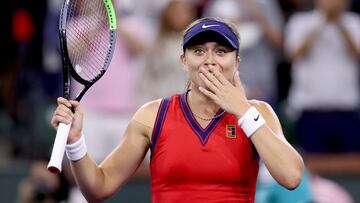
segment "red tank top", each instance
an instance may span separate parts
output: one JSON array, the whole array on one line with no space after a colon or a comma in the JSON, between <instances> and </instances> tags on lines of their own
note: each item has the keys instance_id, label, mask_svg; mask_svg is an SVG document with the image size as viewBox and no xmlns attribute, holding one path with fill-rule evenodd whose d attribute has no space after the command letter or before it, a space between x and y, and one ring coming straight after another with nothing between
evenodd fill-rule
<instances>
[{"instance_id":1,"label":"red tank top","mask_svg":"<svg viewBox=\"0 0 360 203\"><path fill-rule=\"evenodd\" d=\"M231 114L226 113L212 120L205 129L201 127L191 113L187 100L187 93L180 95L175 95L170 98L163 99L158 112L152 136L151 159L150 163L152 200L153 203L170 203L183 202L197 203L201 202L205 203L226 202L254 202L255 189L258 170L258 159L256 151L251 142L237 125L237 117ZM217 115L223 111L220 109Z\"/></svg>"}]
</instances>

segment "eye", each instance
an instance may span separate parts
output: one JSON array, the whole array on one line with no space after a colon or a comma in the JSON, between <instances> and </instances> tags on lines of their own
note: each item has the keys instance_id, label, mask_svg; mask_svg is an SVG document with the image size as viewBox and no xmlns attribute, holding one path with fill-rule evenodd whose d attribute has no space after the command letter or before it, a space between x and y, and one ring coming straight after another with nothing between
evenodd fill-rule
<instances>
[{"instance_id":1,"label":"eye","mask_svg":"<svg viewBox=\"0 0 360 203\"><path fill-rule=\"evenodd\" d=\"M194 48L194 52L196 55L200 55L204 54L205 51L203 51L205 50L199 47L196 48Z\"/></svg>"},{"instance_id":2,"label":"eye","mask_svg":"<svg viewBox=\"0 0 360 203\"><path fill-rule=\"evenodd\" d=\"M222 56L226 54L227 52L228 51L222 48L220 48L216 50L217 55Z\"/></svg>"}]
</instances>

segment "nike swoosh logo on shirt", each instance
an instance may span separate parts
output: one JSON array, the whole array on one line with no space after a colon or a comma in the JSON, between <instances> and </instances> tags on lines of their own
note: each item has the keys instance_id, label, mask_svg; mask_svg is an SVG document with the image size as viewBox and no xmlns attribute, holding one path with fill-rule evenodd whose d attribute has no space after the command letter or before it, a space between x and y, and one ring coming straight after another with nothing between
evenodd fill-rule
<instances>
[{"instance_id":1,"label":"nike swoosh logo on shirt","mask_svg":"<svg viewBox=\"0 0 360 203\"><path fill-rule=\"evenodd\" d=\"M258 114L258 115L255 119L254 117L254 121L258 121L260 114Z\"/></svg>"},{"instance_id":2,"label":"nike swoosh logo on shirt","mask_svg":"<svg viewBox=\"0 0 360 203\"><path fill-rule=\"evenodd\" d=\"M202 27L204 29L217 26L221 26L219 25L215 25L217 24L213 25L209 25L203 24Z\"/></svg>"}]
</instances>

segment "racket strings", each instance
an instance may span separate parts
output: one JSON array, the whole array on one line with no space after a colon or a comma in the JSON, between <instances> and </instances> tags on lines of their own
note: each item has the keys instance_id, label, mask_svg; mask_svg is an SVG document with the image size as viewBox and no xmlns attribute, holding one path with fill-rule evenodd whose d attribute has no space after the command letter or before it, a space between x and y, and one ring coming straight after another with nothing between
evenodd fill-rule
<instances>
[{"instance_id":1,"label":"racket strings","mask_svg":"<svg viewBox=\"0 0 360 203\"><path fill-rule=\"evenodd\" d=\"M89 81L96 78L103 68L109 51L110 39L109 24L107 12L104 4L102 0L76 0L70 1L72 5L69 5L66 28L67 32L67 41L70 59L78 75L84 79Z\"/></svg>"},{"instance_id":2,"label":"racket strings","mask_svg":"<svg viewBox=\"0 0 360 203\"><path fill-rule=\"evenodd\" d=\"M80 47L82 46L78 47L83 49L79 52L86 52L90 58L85 61L84 62L83 60L84 64L79 64L76 70L80 73L82 72L84 76L85 75L89 78L91 78L97 75L99 71L98 72L98 67L100 67L103 63L104 57L107 50L102 47L104 46L97 46L100 44L98 39L93 37L92 39L89 38L93 36L82 36L80 32L79 31L75 29L75 33L78 38L83 40L83 43L87 46ZM94 28L99 28L100 26L93 23L94 22L96 22L96 17L94 20L94 16L89 16L87 21L83 22L83 25L79 25L78 20L77 23L78 23L77 27L82 26L87 30L89 30L94 33L97 32ZM78 54L75 60L79 62L82 56ZM100 53L104 53L102 57L99 53L98 54L96 49L100 49ZM84 65L88 70L88 71L83 70ZM94 64L98 65L95 67L92 65ZM94 14L94 11L89 12ZM93 22L91 23L86 23L88 22ZM96 42L96 44L94 43L92 42Z\"/></svg>"}]
</instances>

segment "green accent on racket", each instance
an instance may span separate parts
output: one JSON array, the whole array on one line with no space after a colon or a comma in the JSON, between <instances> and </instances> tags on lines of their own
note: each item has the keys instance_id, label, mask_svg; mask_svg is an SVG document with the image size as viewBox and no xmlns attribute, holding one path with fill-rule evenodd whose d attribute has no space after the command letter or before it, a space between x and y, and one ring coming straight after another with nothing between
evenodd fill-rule
<instances>
[{"instance_id":1,"label":"green accent on racket","mask_svg":"<svg viewBox=\"0 0 360 203\"><path fill-rule=\"evenodd\" d=\"M103 0L104 3L109 17L109 20L110 30L115 30L117 26L117 22L116 17L115 10L111 1L112 0Z\"/></svg>"}]
</instances>

